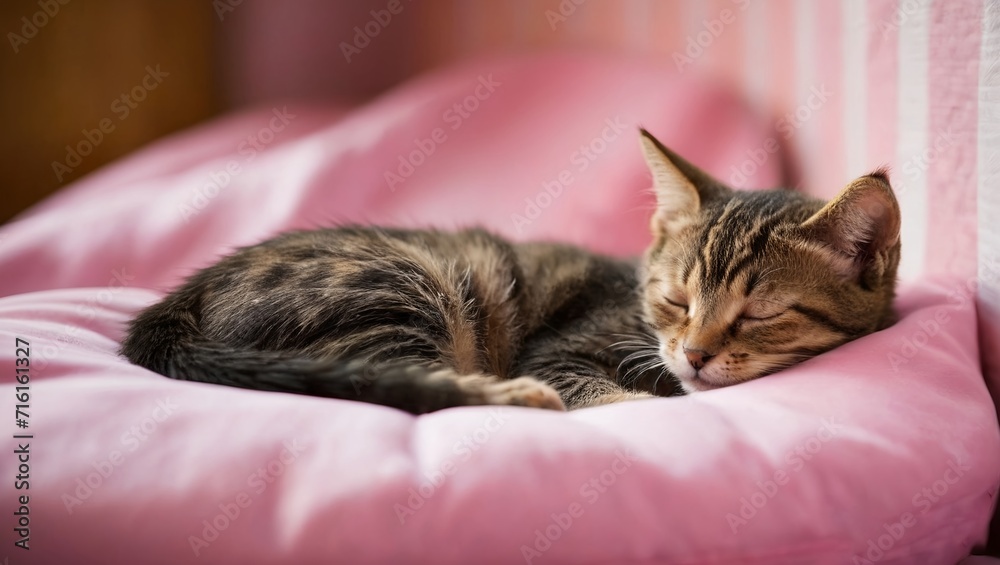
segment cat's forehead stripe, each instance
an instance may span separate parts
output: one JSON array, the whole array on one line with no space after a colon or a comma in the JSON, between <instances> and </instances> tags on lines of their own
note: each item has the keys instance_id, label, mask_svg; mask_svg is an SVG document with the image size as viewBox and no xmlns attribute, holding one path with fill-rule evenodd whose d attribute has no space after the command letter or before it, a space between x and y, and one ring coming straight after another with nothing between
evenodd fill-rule
<instances>
[{"instance_id":1,"label":"cat's forehead stripe","mask_svg":"<svg viewBox=\"0 0 1000 565\"><path fill-rule=\"evenodd\" d=\"M768 218L760 220L757 224L752 235L748 234L749 244L743 247L745 251L742 256L737 260L733 258L719 283L728 285L733 283L738 275L744 271L754 259L762 255L770 239L771 232L782 220L781 216L776 214Z\"/></svg>"},{"instance_id":2,"label":"cat's forehead stripe","mask_svg":"<svg viewBox=\"0 0 1000 565\"><path fill-rule=\"evenodd\" d=\"M714 228L720 225L721 218L729 208L730 201L725 207L716 207L711 210L712 217L705 220L705 225L709 226L708 229L704 229L701 233L697 247L699 251L699 256L703 271L706 267L709 261L709 243L711 234Z\"/></svg>"},{"instance_id":3,"label":"cat's forehead stripe","mask_svg":"<svg viewBox=\"0 0 1000 565\"><path fill-rule=\"evenodd\" d=\"M706 262L705 274L705 282L714 285L720 284L724 273L730 263L732 256L742 245L741 231L746 230L754 219L746 210L740 210L738 202L734 199L727 207L731 212L720 217L717 224L708 228L714 235L708 239L706 253L710 260Z\"/></svg>"},{"instance_id":4,"label":"cat's forehead stripe","mask_svg":"<svg viewBox=\"0 0 1000 565\"><path fill-rule=\"evenodd\" d=\"M704 241L705 245L702 252L704 282L714 286L732 283L736 276L749 265L751 261L762 253L769 239L771 230L782 221L785 203L773 194L762 193L753 197L733 197L726 205L722 213L706 224Z\"/></svg>"}]
</instances>

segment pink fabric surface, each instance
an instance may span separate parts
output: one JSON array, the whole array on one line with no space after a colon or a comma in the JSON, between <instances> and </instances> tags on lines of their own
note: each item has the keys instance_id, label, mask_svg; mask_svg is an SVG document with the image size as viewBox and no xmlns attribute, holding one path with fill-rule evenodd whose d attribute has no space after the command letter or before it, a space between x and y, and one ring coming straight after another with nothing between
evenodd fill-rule
<instances>
[{"instance_id":1,"label":"pink fabric surface","mask_svg":"<svg viewBox=\"0 0 1000 565\"><path fill-rule=\"evenodd\" d=\"M14 553L22 563L177 563L201 560L213 563L522 563L523 545L539 552L530 563L757 563L762 564L849 563L854 556L880 563L955 563L984 538L997 487L1000 449L995 413L977 369L974 314L948 300L949 287L929 284L905 290L899 306L905 318L892 329L863 339L786 372L740 386L681 398L659 399L565 413L513 408L463 408L417 417L379 406L172 381L137 368L114 356L123 325L133 311L157 299L158 293L126 288L92 311L80 310L104 289L57 290L0 298L0 364L12 368L15 335L30 341L34 360L31 416L30 553ZM949 322L912 357L902 344L915 342L941 309ZM1 408L13 415L13 387L8 376ZM16 461L0 457L3 476L14 477ZM4 501L14 502L13 481L4 481ZM895 372L890 352L907 360Z\"/></svg>"},{"instance_id":2,"label":"pink fabric surface","mask_svg":"<svg viewBox=\"0 0 1000 565\"><path fill-rule=\"evenodd\" d=\"M744 385L682 398L659 399L563 413L511 408L462 408L416 417L380 406L172 381L133 366L114 355L128 318L215 254L286 229L346 220L406 225L486 225L518 239L553 237L616 253L636 253L647 243L648 181L633 133L638 121L697 163L724 178L770 132L723 91L668 75L644 63L553 57L532 62L499 61L462 67L414 82L348 115L287 106L296 117L250 160L239 144L271 123L272 109L247 114L163 142L92 176L0 229L0 270L9 274L0 285L0 367L13 368L17 336L31 342L30 491L16 491L11 479L3 487L10 513L17 494L30 495L31 550L8 549L18 562L207 563L725 563L847 563L856 557L880 563L956 563L983 540L1000 478L1000 431L978 365L975 313L961 285L947 280L904 288L897 325L782 373ZM383 174L440 127L447 139L394 191ZM574 180L525 227L512 221L565 169ZM499 85L453 130L445 114L491 76ZM583 168L573 156L617 119L630 126ZM183 209L232 160L241 169L193 216ZM780 162L773 156L750 184L776 185ZM14 415L13 372L6 369L1 408ZM0 456L0 471L13 479L18 462Z\"/></svg>"}]
</instances>

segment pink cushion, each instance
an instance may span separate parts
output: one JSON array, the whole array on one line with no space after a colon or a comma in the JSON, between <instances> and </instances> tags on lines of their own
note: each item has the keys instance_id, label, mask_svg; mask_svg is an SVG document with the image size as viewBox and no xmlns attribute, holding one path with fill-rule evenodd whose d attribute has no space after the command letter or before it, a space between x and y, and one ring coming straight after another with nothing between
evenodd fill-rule
<instances>
[{"instance_id":1,"label":"pink cushion","mask_svg":"<svg viewBox=\"0 0 1000 565\"><path fill-rule=\"evenodd\" d=\"M583 171L574 153L600 136L608 122L642 123L698 163L723 177L770 133L726 94L641 63L559 57L524 62L504 61L458 68L414 82L348 115L288 106L295 117L251 162L240 151L242 141L270 123L272 111L253 112L165 141L79 183L0 231L0 335L0 366L14 368L16 336L31 342L30 492L4 486L9 513L16 494L30 494L31 539L27 562L176 563L199 559L212 563L617 563L854 563L954 563L983 540L1000 476L1000 431L978 367L974 313L951 282L925 283L902 291L899 324L778 375L735 387L687 397L634 402L565 414L519 408L462 408L416 417L380 406L172 381L133 366L114 355L127 319L194 268L234 245L250 243L281 229L339 220L445 226L479 222L515 237L567 239L611 252L634 253L646 243L647 184L633 131L619 132ZM384 174L440 126L448 138L393 192ZM500 85L453 131L444 113L491 75ZM510 216L524 211L565 168L574 180L519 231ZM193 216L182 208L232 159L241 170ZM765 162L753 184L775 184L780 166L776 156ZM14 415L12 371L7 371L6 414ZM17 475L14 456L0 458L4 477Z\"/></svg>"}]
</instances>

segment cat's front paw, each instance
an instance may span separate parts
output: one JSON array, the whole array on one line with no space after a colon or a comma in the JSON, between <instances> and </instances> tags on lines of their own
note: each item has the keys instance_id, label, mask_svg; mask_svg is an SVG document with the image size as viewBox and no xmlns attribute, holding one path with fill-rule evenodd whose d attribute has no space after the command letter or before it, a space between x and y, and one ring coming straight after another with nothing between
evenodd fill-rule
<instances>
[{"instance_id":1,"label":"cat's front paw","mask_svg":"<svg viewBox=\"0 0 1000 565\"><path fill-rule=\"evenodd\" d=\"M530 377L520 377L510 380L501 381L486 385L483 391L486 404L513 405L564 411L566 408L558 393L550 386Z\"/></svg>"}]
</instances>

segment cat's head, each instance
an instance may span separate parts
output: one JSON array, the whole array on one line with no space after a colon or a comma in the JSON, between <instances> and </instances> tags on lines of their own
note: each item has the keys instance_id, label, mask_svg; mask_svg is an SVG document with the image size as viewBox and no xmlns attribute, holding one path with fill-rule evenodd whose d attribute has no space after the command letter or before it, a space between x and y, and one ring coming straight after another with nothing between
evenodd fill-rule
<instances>
[{"instance_id":1,"label":"cat's head","mask_svg":"<svg viewBox=\"0 0 1000 565\"><path fill-rule=\"evenodd\" d=\"M645 316L660 341L660 356L688 393L747 381L773 372L890 325L893 321L892 305L900 250L900 211L885 173L881 170L853 181L828 203L789 190L739 191L730 189L670 151L643 129L640 142L653 179L658 204L651 223L654 240L645 257L643 273Z\"/></svg>"}]
</instances>

